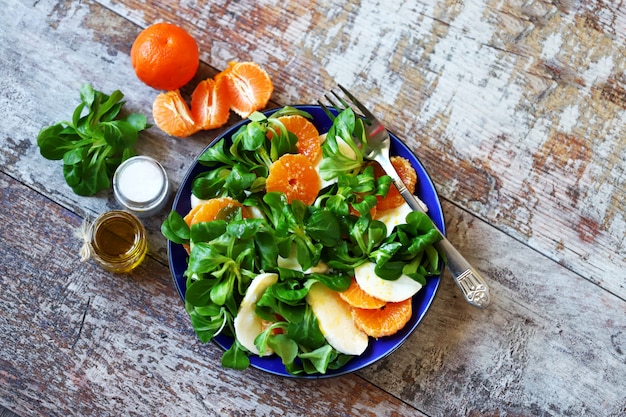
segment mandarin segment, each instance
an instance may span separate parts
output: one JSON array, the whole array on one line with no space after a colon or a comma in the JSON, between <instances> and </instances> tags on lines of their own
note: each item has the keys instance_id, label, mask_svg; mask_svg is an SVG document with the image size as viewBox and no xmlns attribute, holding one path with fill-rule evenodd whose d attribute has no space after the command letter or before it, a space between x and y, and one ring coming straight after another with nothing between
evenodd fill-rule
<instances>
[{"instance_id":1,"label":"mandarin segment","mask_svg":"<svg viewBox=\"0 0 626 417\"><path fill-rule=\"evenodd\" d=\"M171 23L156 23L141 31L132 45L130 53L131 62L137 76L142 82L156 89L169 91L179 89L190 81L196 73L199 66L199 52L197 44L193 37L184 29Z\"/></svg>"},{"instance_id":2,"label":"mandarin segment","mask_svg":"<svg viewBox=\"0 0 626 417\"><path fill-rule=\"evenodd\" d=\"M355 308L370 309L379 309L384 306L386 302L370 295L361 289L354 277L353 277L349 288L345 291L339 293L339 296L350 305Z\"/></svg>"},{"instance_id":3,"label":"mandarin segment","mask_svg":"<svg viewBox=\"0 0 626 417\"><path fill-rule=\"evenodd\" d=\"M417 174L415 170L408 159L398 156L391 156L390 158L393 165L402 180L411 193L415 192L417 181Z\"/></svg>"},{"instance_id":4,"label":"mandarin segment","mask_svg":"<svg viewBox=\"0 0 626 417\"><path fill-rule=\"evenodd\" d=\"M407 159L399 156L392 156L390 159L400 178L411 193L415 192L417 181L417 175L415 170ZM402 205L405 201L395 185L391 184L388 194L384 198L378 197L377 209L381 211L396 208ZM374 166L374 173L376 178L386 174L379 164L375 163Z\"/></svg>"},{"instance_id":5,"label":"mandarin segment","mask_svg":"<svg viewBox=\"0 0 626 417\"><path fill-rule=\"evenodd\" d=\"M307 205L312 205L316 198L321 188L321 181L319 175L307 157L301 154L286 154L282 156L270 166L269 174L266 180L266 192L281 192L285 194L289 203L296 199L301 201Z\"/></svg>"},{"instance_id":6,"label":"mandarin segment","mask_svg":"<svg viewBox=\"0 0 626 417\"><path fill-rule=\"evenodd\" d=\"M230 105L230 109L243 118L246 118L255 111L262 109L267 105L274 89L272 81L267 72L254 62L242 62L238 63L230 62L228 68L217 75L215 79L224 77L227 88L227 97Z\"/></svg>"},{"instance_id":7,"label":"mandarin segment","mask_svg":"<svg viewBox=\"0 0 626 417\"><path fill-rule=\"evenodd\" d=\"M321 143L319 132L313 123L306 118L300 115L290 115L277 118L285 127L288 131L296 135L298 139L297 146L298 152L309 157L313 164L316 164L322 156Z\"/></svg>"},{"instance_id":8,"label":"mandarin segment","mask_svg":"<svg viewBox=\"0 0 626 417\"><path fill-rule=\"evenodd\" d=\"M372 309L352 308L352 317L355 325L369 336L376 338L393 335L403 328L407 324L411 317L412 313L412 299L410 298L400 302L385 303L386 305L378 309Z\"/></svg>"},{"instance_id":9,"label":"mandarin segment","mask_svg":"<svg viewBox=\"0 0 626 417\"><path fill-rule=\"evenodd\" d=\"M156 125L164 132L172 136L183 138L195 133L199 130L199 126L195 123L188 105L183 98L178 90L174 90L161 93L156 97L153 103L153 117Z\"/></svg>"},{"instance_id":10,"label":"mandarin segment","mask_svg":"<svg viewBox=\"0 0 626 417\"><path fill-rule=\"evenodd\" d=\"M198 125L200 129L207 130L218 128L224 126L228 121L230 113L229 104L226 95L224 78L213 79L209 78L200 82L195 88L191 98L191 113L194 120Z\"/></svg>"},{"instance_id":11,"label":"mandarin segment","mask_svg":"<svg viewBox=\"0 0 626 417\"><path fill-rule=\"evenodd\" d=\"M247 213L245 207L237 201L228 197L221 197L208 200L194 207L184 218L184 219L188 226L202 222L207 222L217 220L228 220L235 214L238 209L244 209L243 216L247 218Z\"/></svg>"}]
</instances>

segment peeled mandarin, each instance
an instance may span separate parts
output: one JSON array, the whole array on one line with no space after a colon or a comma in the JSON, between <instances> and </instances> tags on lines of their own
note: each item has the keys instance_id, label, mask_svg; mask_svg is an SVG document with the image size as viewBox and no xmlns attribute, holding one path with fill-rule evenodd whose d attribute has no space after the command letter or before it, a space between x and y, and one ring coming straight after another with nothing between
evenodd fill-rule
<instances>
[{"instance_id":1,"label":"peeled mandarin","mask_svg":"<svg viewBox=\"0 0 626 417\"><path fill-rule=\"evenodd\" d=\"M266 180L266 192L281 192L285 194L290 203L295 199L302 201L305 205L312 205L321 189L321 181L319 175L310 161L309 158L301 154L286 154L282 156L270 166L269 174Z\"/></svg>"},{"instance_id":2,"label":"peeled mandarin","mask_svg":"<svg viewBox=\"0 0 626 417\"><path fill-rule=\"evenodd\" d=\"M339 296L350 305L353 307L367 309L377 309L382 307L387 303L371 295L362 290L354 277L352 279L350 287L345 292L339 292Z\"/></svg>"},{"instance_id":3,"label":"peeled mandarin","mask_svg":"<svg viewBox=\"0 0 626 417\"><path fill-rule=\"evenodd\" d=\"M393 335L403 328L407 324L411 317L412 313L412 300L408 299L400 302L388 303L379 309L366 309L352 308L352 317L356 326L369 336L376 338Z\"/></svg>"},{"instance_id":4,"label":"peeled mandarin","mask_svg":"<svg viewBox=\"0 0 626 417\"><path fill-rule=\"evenodd\" d=\"M414 169L406 158L396 156L392 156L391 161L400 178L411 193L415 192L417 181L417 175ZM405 201L395 185L391 184L389 191L386 197L378 199L377 210L382 211L398 207L404 203ZM379 177L386 174L378 164L374 164L375 177Z\"/></svg>"},{"instance_id":5,"label":"peeled mandarin","mask_svg":"<svg viewBox=\"0 0 626 417\"><path fill-rule=\"evenodd\" d=\"M223 77L225 78L228 100L230 104L230 109L243 118L246 118L255 111L263 109L269 101L274 89L272 81L268 73L257 64L253 62L230 62L228 68L217 75L215 79Z\"/></svg>"},{"instance_id":6,"label":"peeled mandarin","mask_svg":"<svg viewBox=\"0 0 626 417\"><path fill-rule=\"evenodd\" d=\"M153 116L155 123L159 129L172 136L182 138L187 137L195 133L200 129L193 119L190 109L178 90L175 90L161 93L156 97L153 103Z\"/></svg>"}]
</instances>

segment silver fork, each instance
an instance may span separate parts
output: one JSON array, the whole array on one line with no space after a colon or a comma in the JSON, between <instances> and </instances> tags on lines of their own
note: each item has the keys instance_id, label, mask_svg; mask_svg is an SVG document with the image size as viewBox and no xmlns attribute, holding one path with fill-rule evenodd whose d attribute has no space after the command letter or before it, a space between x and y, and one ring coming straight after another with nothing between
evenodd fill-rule
<instances>
[{"instance_id":1,"label":"silver fork","mask_svg":"<svg viewBox=\"0 0 626 417\"><path fill-rule=\"evenodd\" d=\"M362 104L347 90L339 84L338 86L344 94L359 110L365 120L364 126L368 140L364 154L365 158L378 162L386 173L391 177L394 183L412 210L424 212L419 200L410 192L400 178L391 162L389 153L391 141L389 134L383 124ZM441 232L433 223L443 238L436 245L438 250L444 253L447 259L447 266L456 283L461 290L466 301L475 306L482 308L486 307L490 302L489 288L485 281L480 275ZM323 96L338 112L350 106L339 94L331 90L332 95L341 105L337 104L328 94ZM334 116L324 104L318 101L321 107L332 120Z\"/></svg>"}]
</instances>

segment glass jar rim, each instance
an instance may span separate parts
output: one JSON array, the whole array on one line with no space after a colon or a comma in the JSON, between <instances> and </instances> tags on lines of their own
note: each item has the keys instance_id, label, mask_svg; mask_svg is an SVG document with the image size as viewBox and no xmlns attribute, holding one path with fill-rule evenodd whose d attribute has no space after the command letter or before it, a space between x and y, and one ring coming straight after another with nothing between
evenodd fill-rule
<instances>
[{"instance_id":1,"label":"glass jar rim","mask_svg":"<svg viewBox=\"0 0 626 417\"><path fill-rule=\"evenodd\" d=\"M164 203L169 193L169 183L165 169L158 161L151 157L143 155L139 155L130 158L124 161L117 169L114 175L113 184L114 194L119 203L127 209L139 212L150 211ZM136 194L135 196L129 195L129 187L135 186L140 187L145 185L136 182L147 178L137 175L137 163L146 165L140 168L147 168L152 170L151 174L157 174L149 179L155 182L156 186L153 186L147 198L139 198ZM140 194L146 190L137 192Z\"/></svg>"},{"instance_id":2,"label":"glass jar rim","mask_svg":"<svg viewBox=\"0 0 626 417\"><path fill-rule=\"evenodd\" d=\"M99 264L106 269L115 272L125 272L129 271L143 261L147 251L147 237L145 229L141 221L133 214L127 211L119 210L113 210L101 214L91 225L89 229L89 248L90 256ZM123 253L116 255L108 254L106 249L101 246L102 242L96 241L98 236L100 228L106 227L111 221L121 221L127 224L132 229L133 241L129 243L129 248Z\"/></svg>"}]
</instances>

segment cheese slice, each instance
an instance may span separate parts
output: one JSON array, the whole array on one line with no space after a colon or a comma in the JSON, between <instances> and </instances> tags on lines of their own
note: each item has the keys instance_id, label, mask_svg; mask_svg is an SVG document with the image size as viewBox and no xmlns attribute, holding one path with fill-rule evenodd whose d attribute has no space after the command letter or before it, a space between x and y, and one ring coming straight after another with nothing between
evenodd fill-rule
<instances>
[{"instance_id":1,"label":"cheese slice","mask_svg":"<svg viewBox=\"0 0 626 417\"><path fill-rule=\"evenodd\" d=\"M307 296L306 300L311 307L318 320L320 329L327 341L333 348L342 353L350 355L360 355L367 349L368 343L368 336L361 330L357 328L353 321L351 311L349 305L341 299L337 292L330 289L323 284L318 282L311 287Z\"/></svg>"},{"instance_id":2,"label":"cheese slice","mask_svg":"<svg viewBox=\"0 0 626 417\"><path fill-rule=\"evenodd\" d=\"M266 273L258 275L252 280L240 305L238 313L234 320L235 335L238 341L248 350L252 353L261 356L271 355L274 352L269 348L264 352L261 353L257 348L254 343L255 338L265 329L265 322L255 314L256 304L267 288L278 281L278 275L273 273Z\"/></svg>"},{"instance_id":3,"label":"cheese slice","mask_svg":"<svg viewBox=\"0 0 626 417\"><path fill-rule=\"evenodd\" d=\"M375 264L371 262L367 262L354 269L356 280L361 289L370 295L387 302L397 302L405 300L411 297L415 294L422 288L421 284L406 275L402 275L396 280L385 280L376 275L375 270Z\"/></svg>"}]
</instances>

